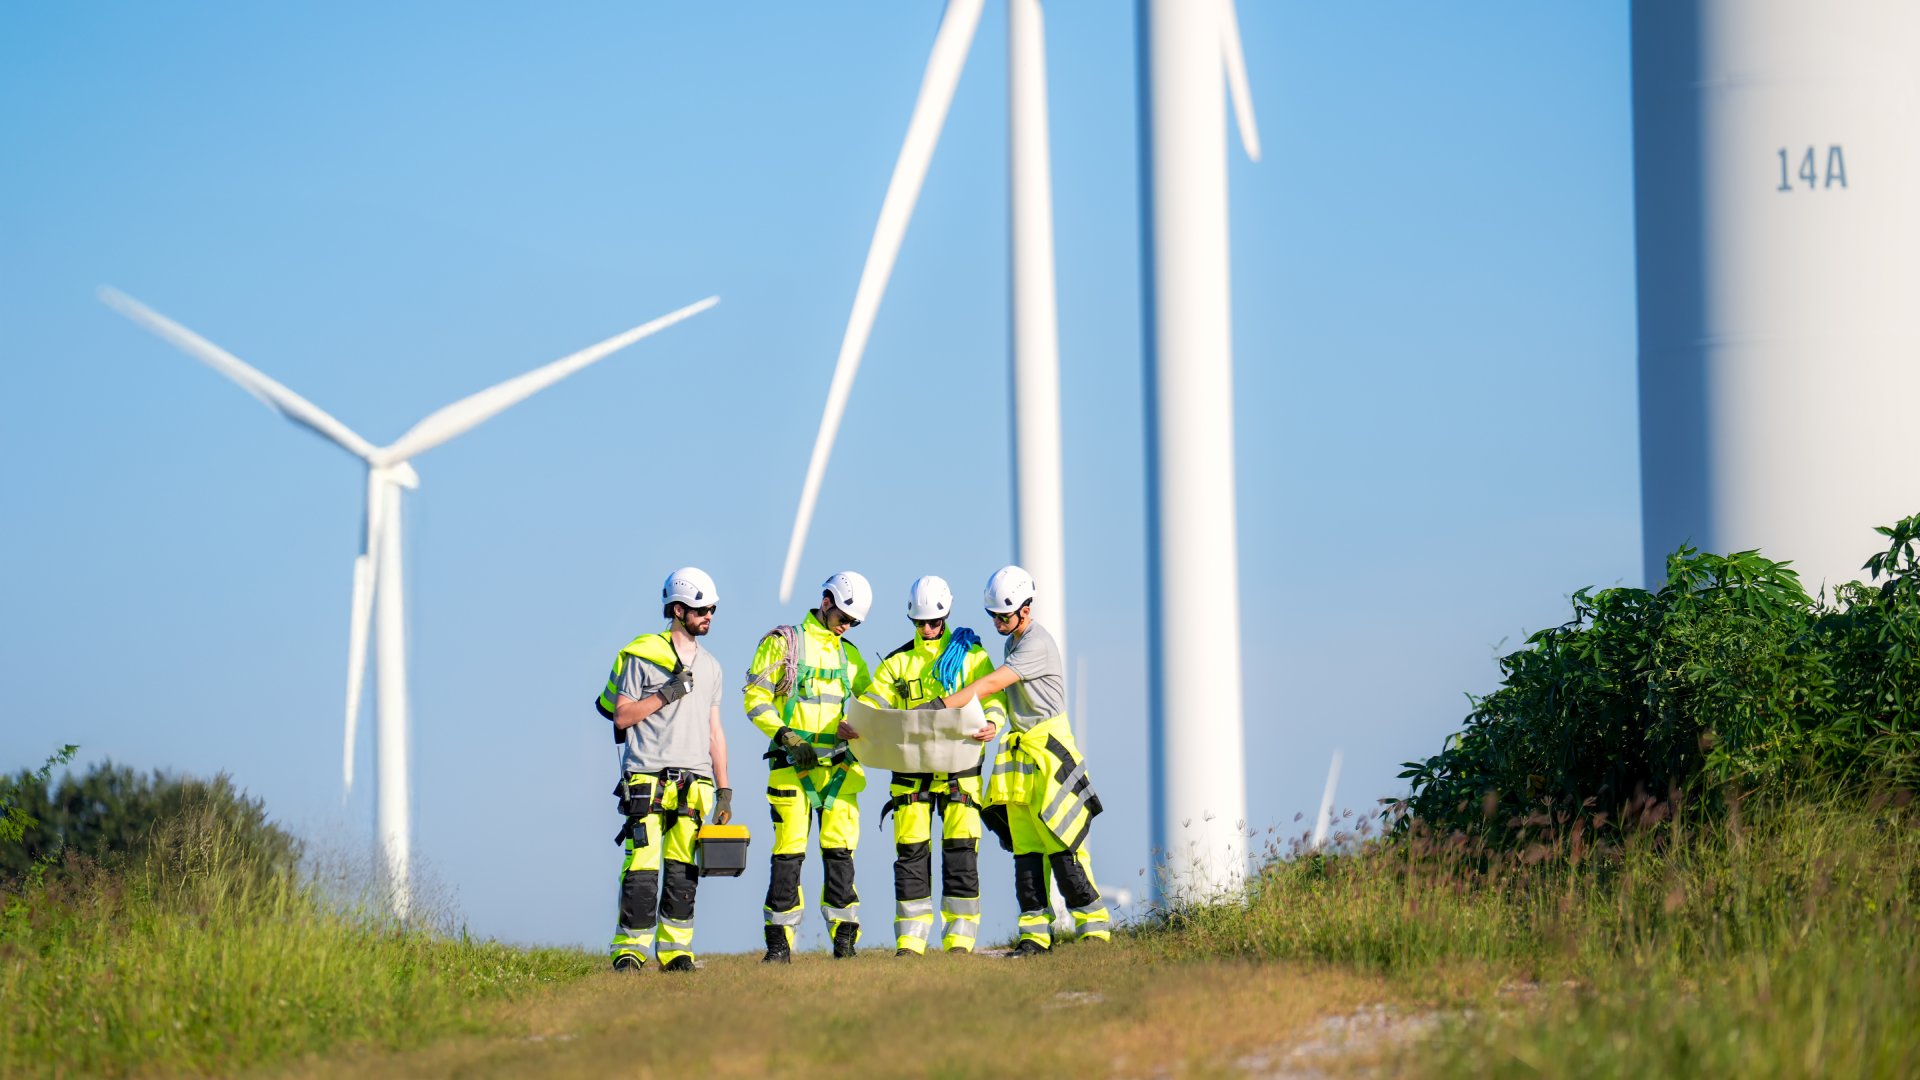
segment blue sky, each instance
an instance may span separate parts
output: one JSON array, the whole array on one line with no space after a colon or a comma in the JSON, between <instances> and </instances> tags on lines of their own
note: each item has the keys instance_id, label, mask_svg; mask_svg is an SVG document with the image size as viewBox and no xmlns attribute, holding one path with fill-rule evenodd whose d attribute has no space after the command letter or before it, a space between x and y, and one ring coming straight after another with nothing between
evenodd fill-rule
<instances>
[{"instance_id":1,"label":"blue sky","mask_svg":"<svg viewBox=\"0 0 1920 1080\"><path fill-rule=\"evenodd\" d=\"M371 785L342 805L339 767L348 589L363 500L360 466L100 306L93 290L111 283L220 343L381 444L444 403L713 292L721 307L582 374L423 457L407 510L417 855L472 930L516 941L602 944L614 918L612 753L590 702L618 645L655 625L658 580L685 562L712 571L725 598L711 643L734 681L761 630L798 615L773 595L800 482L858 272L940 12L935 3L823 5L592 5L543 10L462 6L9 6L0 19L0 288L5 529L0 531L0 764L17 769L64 741L129 765L231 775L322 848L353 855L370 843ZM1396 793L1399 762L1434 752L1524 633L1561 620L1574 587L1639 581L1627 24L1622 5L1467 2L1340 5L1246 1L1239 12L1267 160L1230 164L1246 716L1252 822L1286 831L1317 803L1330 754L1345 748L1344 806ZM803 584L846 566L871 576L882 599L854 640L877 655L905 639L904 589L916 574L941 573L965 599L1012 553L1008 483L1004 8L990 3L856 386L800 575ZM1088 749L1108 810L1094 834L1102 884L1138 890L1147 852L1137 144L1132 5L1057 1L1048 12L1073 645L1087 672ZM757 942L763 870L702 889L700 945L741 950ZM890 833L868 824L858 869L879 945L890 898ZM743 819L766 836L756 737L729 711ZM1012 931L1010 868L996 849L985 858L989 937ZM1199 598L1169 606L1183 633L1225 633ZM907 420L930 397L946 417L930 428Z\"/></svg>"}]
</instances>

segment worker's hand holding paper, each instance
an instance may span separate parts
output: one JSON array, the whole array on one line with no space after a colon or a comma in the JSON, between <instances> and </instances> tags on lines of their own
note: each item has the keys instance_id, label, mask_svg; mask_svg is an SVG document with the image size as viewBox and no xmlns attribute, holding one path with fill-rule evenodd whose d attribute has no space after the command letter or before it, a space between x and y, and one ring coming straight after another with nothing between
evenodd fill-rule
<instances>
[{"instance_id":1,"label":"worker's hand holding paper","mask_svg":"<svg viewBox=\"0 0 1920 1080\"><path fill-rule=\"evenodd\" d=\"M846 722L859 733L850 746L858 760L866 766L905 773L953 773L972 768L981 760L982 746L970 737L989 725L977 699L960 708L918 709L911 710L875 708L855 699L847 705Z\"/></svg>"}]
</instances>

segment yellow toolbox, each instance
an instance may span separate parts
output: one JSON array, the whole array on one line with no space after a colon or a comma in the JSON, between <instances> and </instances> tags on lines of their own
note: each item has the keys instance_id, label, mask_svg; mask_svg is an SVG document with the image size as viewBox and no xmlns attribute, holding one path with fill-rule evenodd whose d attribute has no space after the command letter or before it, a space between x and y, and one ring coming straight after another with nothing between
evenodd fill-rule
<instances>
[{"instance_id":1,"label":"yellow toolbox","mask_svg":"<svg viewBox=\"0 0 1920 1080\"><path fill-rule=\"evenodd\" d=\"M697 859L700 876L739 876L745 871L749 841L749 831L746 825L703 824L697 834Z\"/></svg>"}]
</instances>

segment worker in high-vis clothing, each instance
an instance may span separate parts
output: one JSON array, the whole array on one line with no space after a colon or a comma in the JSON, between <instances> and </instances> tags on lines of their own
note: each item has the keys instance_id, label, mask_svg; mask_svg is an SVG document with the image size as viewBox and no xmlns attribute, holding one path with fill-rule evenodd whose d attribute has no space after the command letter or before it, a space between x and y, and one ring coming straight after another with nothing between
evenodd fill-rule
<instances>
[{"instance_id":1,"label":"worker in high-vis clothing","mask_svg":"<svg viewBox=\"0 0 1920 1080\"><path fill-rule=\"evenodd\" d=\"M991 576L985 590L985 605L1006 644L1003 665L942 699L945 707L959 707L973 699L1004 692L1011 730L1003 742L987 792L989 828L1001 814L1015 861L1015 889L1020 908L1015 958L1046 954L1052 946L1049 877L1054 880L1071 913L1079 941L1108 941L1112 918L1093 878L1088 838L1092 818L1102 811L1087 768L1073 738L1066 713L1067 690L1063 658L1050 632L1033 621L1031 607L1037 588L1031 575L1018 566L1006 566Z\"/></svg>"},{"instance_id":2,"label":"worker in high-vis clothing","mask_svg":"<svg viewBox=\"0 0 1920 1080\"><path fill-rule=\"evenodd\" d=\"M982 764L978 762L958 773L894 773L882 817L892 814L897 858L894 863L896 955L923 955L930 941L934 922L932 891L932 821L939 816L942 854L941 913L943 918L942 949L968 953L975 945L980 914L978 851L981 836ZM937 576L924 576L911 583L906 611L915 628L914 637L886 656L874 673L871 688L859 699L874 707L901 709L939 706L940 697L991 673L994 664L972 629L948 627L954 599L948 583ZM1004 696L990 693L981 701L988 723L971 737L984 747L1005 723Z\"/></svg>"},{"instance_id":3,"label":"worker in high-vis clothing","mask_svg":"<svg viewBox=\"0 0 1920 1080\"><path fill-rule=\"evenodd\" d=\"M763 638L749 666L744 695L747 718L770 739L768 794L774 831L770 878L764 906L765 963L787 963L804 908L801 873L810 835L816 827L824 877L821 904L836 958L853 957L859 936L859 906L852 859L859 839L859 794L865 787L865 773L846 742L856 733L845 723L845 705L870 687L870 671L862 653L842 636L865 619L872 603L872 588L861 574L843 570L824 581L819 603L798 626L779 626Z\"/></svg>"},{"instance_id":4,"label":"worker in high-vis clothing","mask_svg":"<svg viewBox=\"0 0 1920 1080\"><path fill-rule=\"evenodd\" d=\"M698 643L711 629L719 598L712 578L694 566L672 571L662 587L663 616L671 621L667 630L638 636L618 652L596 709L613 724L621 775L615 791L625 823L615 840L623 844L618 923L610 947L614 971L640 972L654 949L663 971L694 970L693 923L697 884L696 841L703 819L724 825L732 818L727 746L720 720L723 675L719 662Z\"/></svg>"}]
</instances>

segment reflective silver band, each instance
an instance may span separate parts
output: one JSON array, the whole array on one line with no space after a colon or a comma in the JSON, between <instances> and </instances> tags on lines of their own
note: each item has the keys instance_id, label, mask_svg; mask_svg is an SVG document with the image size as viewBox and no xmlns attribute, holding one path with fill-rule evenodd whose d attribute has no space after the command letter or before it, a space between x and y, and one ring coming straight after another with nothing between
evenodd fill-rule
<instances>
[{"instance_id":1,"label":"reflective silver band","mask_svg":"<svg viewBox=\"0 0 1920 1080\"><path fill-rule=\"evenodd\" d=\"M915 900L896 901L895 919L910 919L924 916L930 919L934 910L931 898Z\"/></svg>"},{"instance_id":2,"label":"reflective silver band","mask_svg":"<svg viewBox=\"0 0 1920 1080\"><path fill-rule=\"evenodd\" d=\"M765 915L765 924L770 925L788 927L796 927L801 924L803 916L803 909L797 908L791 911L783 912L777 912L763 908Z\"/></svg>"},{"instance_id":3,"label":"reflective silver band","mask_svg":"<svg viewBox=\"0 0 1920 1080\"><path fill-rule=\"evenodd\" d=\"M949 898L943 898L942 907L943 912L948 918L961 917L972 917L977 918L981 912L981 902L979 898Z\"/></svg>"},{"instance_id":4,"label":"reflective silver band","mask_svg":"<svg viewBox=\"0 0 1920 1080\"><path fill-rule=\"evenodd\" d=\"M1059 789L1042 814L1042 818L1049 821L1053 820L1057 811L1073 796L1073 787L1086 773L1084 762L1077 762L1071 771L1060 782Z\"/></svg>"}]
</instances>

